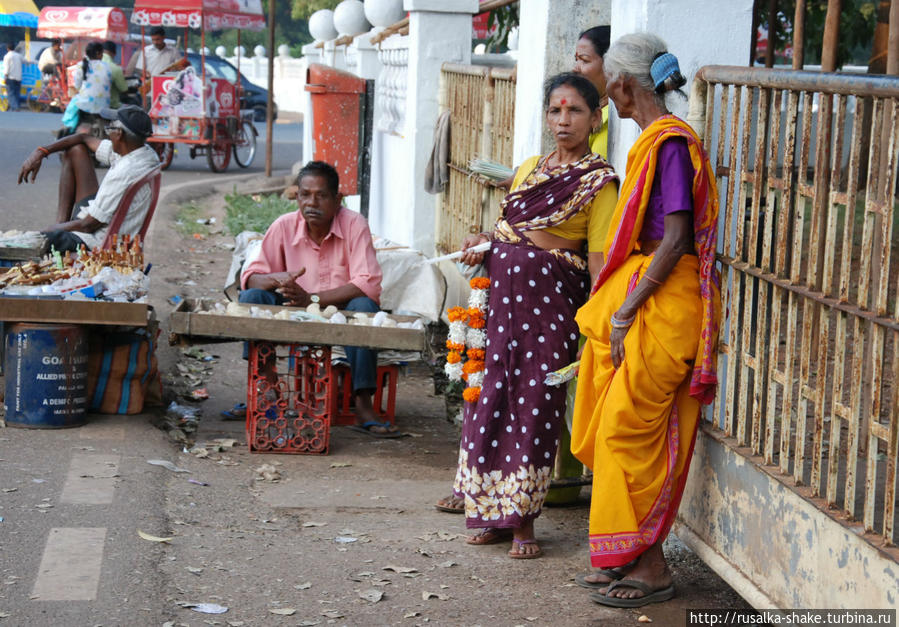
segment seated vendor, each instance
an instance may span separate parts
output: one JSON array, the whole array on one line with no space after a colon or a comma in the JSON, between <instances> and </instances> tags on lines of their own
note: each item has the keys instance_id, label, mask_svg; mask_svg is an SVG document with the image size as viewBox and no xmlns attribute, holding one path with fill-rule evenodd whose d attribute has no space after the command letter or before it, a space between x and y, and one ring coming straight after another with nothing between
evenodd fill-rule
<instances>
[{"instance_id":1,"label":"seated vendor","mask_svg":"<svg viewBox=\"0 0 899 627\"><path fill-rule=\"evenodd\" d=\"M61 252L78 250L82 244L90 248L102 246L110 223L124 195L129 188L159 165L157 154L145 141L152 132L151 120L144 110L135 106L125 106L117 110L105 109L99 115L109 122L106 128L109 139L101 140L84 132L78 132L46 146L38 146L22 165L17 183L34 182L43 160L52 153L60 153L62 165L60 176L56 224L44 230L50 244ZM134 235L140 231L151 202L151 190L145 185L136 194L120 227L119 235ZM91 152L101 164L111 166L100 184L91 157Z\"/></svg>"},{"instance_id":2,"label":"seated vendor","mask_svg":"<svg viewBox=\"0 0 899 627\"><path fill-rule=\"evenodd\" d=\"M378 312L382 273L377 261L370 231L365 217L341 206L338 172L330 165L316 160L306 164L299 172L297 201L299 210L279 217L265 233L258 256L246 266L241 276L240 303L306 307L317 302L322 309L331 304L347 311ZM389 437L397 435L395 426L378 421L372 405L372 396L376 386L377 351L346 346L352 377L357 425L373 436ZM269 380L275 381L274 362L262 366L270 369Z\"/></svg>"}]
</instances>

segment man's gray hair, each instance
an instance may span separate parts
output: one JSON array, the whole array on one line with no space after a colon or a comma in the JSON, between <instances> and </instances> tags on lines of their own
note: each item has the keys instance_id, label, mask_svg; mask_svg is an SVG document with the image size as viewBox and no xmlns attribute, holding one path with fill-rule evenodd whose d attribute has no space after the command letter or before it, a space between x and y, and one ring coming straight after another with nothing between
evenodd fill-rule
<instances>
[{"instance_id":1,"label":"man's gray hair","mask_svg":"<svg viewBox=\"0 0 899 627\"><path fill-rule=\"evenodd\" d=\"M614 41L603 58L604 69L610 82L623 74L634 78L638 85L650 92L655 92L655 84L651 74L651 68L654 60L661 54L667 52L667 46L661 38L653 34L639 32L625 35Z\"/></svg>"}]
</instances>

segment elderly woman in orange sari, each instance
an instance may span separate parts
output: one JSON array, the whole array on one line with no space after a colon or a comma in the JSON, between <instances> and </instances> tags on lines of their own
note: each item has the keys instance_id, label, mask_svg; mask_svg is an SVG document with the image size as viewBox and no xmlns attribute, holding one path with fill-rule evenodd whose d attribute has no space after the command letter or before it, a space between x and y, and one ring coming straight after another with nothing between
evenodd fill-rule
<instances>
[{"instance_id":1,"label":"elderly woman in orange sari","mask_svg":"<svg viewBox=\"0 0 899 627\"><path fill-rule=\"evenodd\" d=\"M687 124L668 112L664 96L685 84L675 58L657 36L639 32L614 41L603 60L609 95L621 119L633 119L643 131L628 154L626 175L605 244L606 262L595 283L593 296L575 316L586 342L581 361L572 431L572 453L594 471L589 533L592 573L576 577L579 584L596 590L590 596L597 603L618 607L635 607L672 598L675 589L661 547L677 512L689 466L702 404L713 401L717 381L715 360L720 312L719 278L715 265L718 208L713 173L699 138Z\"/></svg>"}]
</instances>

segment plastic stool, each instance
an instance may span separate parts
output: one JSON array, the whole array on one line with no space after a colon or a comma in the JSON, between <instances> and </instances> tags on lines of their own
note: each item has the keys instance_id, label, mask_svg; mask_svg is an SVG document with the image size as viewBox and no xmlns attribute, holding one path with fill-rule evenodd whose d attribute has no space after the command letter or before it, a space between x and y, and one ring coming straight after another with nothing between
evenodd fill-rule
<instances>
[{"instance_id":1,"label":"plastic stool","mask_svg":"<svg viewBox=\"0 0 899 627\"><path fill-rule=\"evenodd\" d=\"M376 413L382 420L391 424L395 424L396 389L399 372L399 368L396 364L378 365L376 372L376 386L373 401L373 406ZM333 403L334 411L331 417L331 424L342 425L355 424L356 418L353 408L353 397L352 382L349 366L342 364L335 364L332 369L336 379L332 385Z\"/></svg>"}]
</instances>

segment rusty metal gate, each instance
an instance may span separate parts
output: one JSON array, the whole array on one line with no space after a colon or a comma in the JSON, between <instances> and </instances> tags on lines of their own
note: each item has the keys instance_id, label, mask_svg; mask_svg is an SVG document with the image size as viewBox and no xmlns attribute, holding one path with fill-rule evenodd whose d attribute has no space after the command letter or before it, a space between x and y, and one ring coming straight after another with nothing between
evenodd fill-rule
<instances>
[{"instance_id":1,"label":"rusty metal gate","mask_svg":"<svg viewBox=\"0 0 899 627\"><path fill-rule=\"evenodd\" d=\"M722 388L714 414L717 425L741 447L749 447L760 465L818 505L828 515L858 530L873 544L885 548L897 543L897 441L899 437L899 299L899 245L895 242L897 149L899 145L899 82L897 78L766 69L710 66L700 69L694 91L704 112L690 121L702 133L717 176L722 201L719 258L723 265L722 290L727 321L722 327Z\"/></svg>"},{"instance_id":2,"label":"rusty metal gate","mask_svg":"<svg viewBox=\"0 0 899 627\"><path fill-rule=\"evenodd\" d=\"M456 251L465 235L491 229L498 215L499 204L506 191L493 187L486 178L473 174L469 169L469 162L476 157L493 161L512 167L515 89L516 81L514 69L444 63L442 68L440 101L441 111L449 110L451 115L449 178L446 190L438 202L436 248L442 252Z\"/></svg>"}]
</instances>

